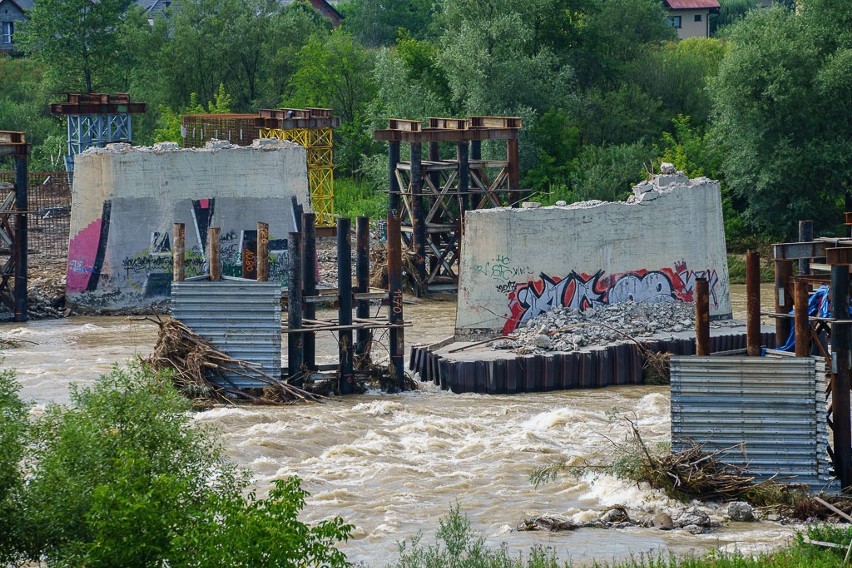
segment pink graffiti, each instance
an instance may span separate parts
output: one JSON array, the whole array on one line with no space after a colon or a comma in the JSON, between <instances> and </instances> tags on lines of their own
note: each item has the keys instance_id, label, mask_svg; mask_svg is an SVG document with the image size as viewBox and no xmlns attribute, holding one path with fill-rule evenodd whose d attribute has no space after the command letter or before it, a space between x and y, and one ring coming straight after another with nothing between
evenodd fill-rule
<instances>
[{"instance_id":1,"label":"pink graffiti","mask_svg":"<svg viewBox=\"0 0 852 568\"><path fill-rule=\"evenodd\" d=\"M644 269L607 275L601 270L592 275L573 271L564 277L556 277L541 273L539 278L523 283L516 283L508 294L510 315L503 327L503 333L507 334L515 329L522 323L548 310L565 307L583 310L596 306L630 301L641 302L664 302L673 301L692 302L695 280L702 277L707 278L713 307L719 306L719 277L714 269L691 272L684 261L678 261L673 266L651 271Z\"/></svg>"},{"instance_id":2,"label":"pink graffiti","mask_svg":"<svg viewBox=\"0 0 852 568\"><path fill-rule=\"evenodd\" d=\"M93 272L93 268L98 248L102 225L102 219L99 218L77 233L69 242L69 250L66 289L70 293L81 293L86 291Z\"/></svg>"}]
</instances>

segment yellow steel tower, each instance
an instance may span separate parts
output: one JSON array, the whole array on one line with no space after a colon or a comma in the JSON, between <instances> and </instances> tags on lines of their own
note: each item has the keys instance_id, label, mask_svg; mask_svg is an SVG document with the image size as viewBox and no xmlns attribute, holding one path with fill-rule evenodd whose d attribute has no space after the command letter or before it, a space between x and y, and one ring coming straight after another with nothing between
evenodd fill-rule
<instances>
[{"instance_id":1,"label":"yellow steel tower","mask_svg":"<svg viewBox=\"0 0 852 568\"><path fill-rule=\"evenodd\" d=\"M274 138L292 141L306 148L308 178L313 211L316 215L317 227L334 227L333 135L333 129L339 125L339 119L332 117L330 109L311 108L303 109L288 109L261 109L258 124L261 138Z\"/></svg>"}]
</instances>

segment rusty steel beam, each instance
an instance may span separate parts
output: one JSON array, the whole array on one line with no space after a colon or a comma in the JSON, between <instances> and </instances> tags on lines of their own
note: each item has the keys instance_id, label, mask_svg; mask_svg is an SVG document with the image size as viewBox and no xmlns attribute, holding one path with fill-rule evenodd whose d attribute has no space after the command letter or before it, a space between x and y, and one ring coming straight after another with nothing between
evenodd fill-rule
<instances>
[{"instance_id":1,"label":"rusty steel beam","mask_svg":"<svg viewBox=\"0 0 852 568\"><path fill-rule=\"evenodd\" d=\"M835 248L826 248L826 258L827 264L834 266L837 265L847 265L852 264L852 247L835 247Z\"/></svg>"},{"instance_id":2,"label":"rusty steel beam","mask_svg":"<svg viewBox=\"0 0 852 568\"><path fill-rule=\"evenodd\" d=\"M333 128L339 127L340 123L340 118L273 118L255 117L254 121L254 125L259 128L272 128L284 130L289 130L304 129L309 130Z\"/></svg>"},{"instance_id":3,"label":"rusty steel beam","mask_svg":"<svg viewBox=\"0 0 852 568\"><path fill-rule=\"evenodd\" d=\"M399 119L392 118L388 120L388 128L389 130L405 132L419 132L421 129L421 123L419 120Z\"/></svg>"},{"instance_id":4,"label":"rusty steel beam","mask_svg":"<svg viewBox=\"0 0 852 568\"><path fill-rule=\"evenodd\" d=\"M695 299L696 327L696 355L701 356L711 355L710 330L709 301L709 286L707 278L697 278L695 282L695 289L696 295Z\"/></svg>"},{"instance_id":5,"label":"rusty steel beam","mask_svg":"<svg viewBox=\"0 0 852 568\"><path fill-rule=\"evenodd\" d=\"M825 256L826 246L826 242L816 241L810 241L808 242L801 242L773 244L773 256L775 260L792 260L816 258Z\"/></svg>"},{"instance_id":6,"label":"rusty steel beam","mask_svg":"<svg viewBox=\"0 0 852 568\"><path fill-rule=\"evenodd\" d=\"M808 283L798 280L795 283L795 355L798 357L805 357L809 356L810 348L810 328L808 320Z\"/></svg>"},{"instance_id":7,"label":"rusty steel beam","mask_svg":"<svg viewBox=\"0 0 852 568\"><path fill-rule=\"evenodd\" d=\"M793 272L791 260L775 260L775 313L788 314L793 308L793 298L789 288L789 283ZM776 345L785 345L791 329L791 324L787 318L781 318L776 320Z\"/></svg>"},{"instance_id":8,"label":"rusty steel beam","mask_svg":"<svg viewBox=\"0 0 852 568\"><path fill-rule=\"evenodd\" d=\"M760 356L761 348L760 319L760 279L759 256L756 252L748 251L746 259L746 284L747 318L746 324L747 338L747 356Z\"/></svg>"},{"instance_id":9,"label":"rusty steel beam","mask_svg":"<svg viewBox=\"0 0 852 568\"><path fill-rule=\"evenodd\" d=\"M850 419L850 330L847 324L834 323L831 327L831 339L833 380L831 385L832 405L832 425L833 431L835 471L841 483L841 489L845 489L852 485L852 423ZM831 270L832 283L831 288L831 316L837 320L848 320L849 292L849 272L847 267L834 265Z\"/></svg>"},{"instance_id":10,"label":"rusty steel beam","mask_svg":"<svg viewBox=\"0 0 852 568\"><path fill-rule=\"evenodd\" d=\"M185 279L185 224L181 223L173 223L173 241L172 245L173 257L173 282L183 282Z\"/></svg>"},{"instance_id":11,"label":"rusty steel beam","mask_svg":"<svg viewBox=\"0 0 852 568\"><path fill-rule=\"evenodd\" d=\"M468 120L470 128L503 128L520 129L522 126L522 119L519 117L495 116L471 116Z\"/></svg>"},{"instance_id":12,"label":"rusty steel beam","mask_svg":"<svg viewBox=\"0 0 852 568\"><path fill-rule=\"evenodd\" d=\"M391 326L389 334L389 354L391 362L389 370L400 391L404 387L404 328L402 278L402 247L399 211L389 209L387 219L387 235L388 251L387 255L388 277L388 319Z\"/></svg>"},{"instance_id":13,"label":"rusty steel beam","mask_svg":"<svg viewBox=\"0 0 852 568\"><path fill-rule=\"evenodd\" d=\"M465 119L430 117L428 120L430 129L462 130L466 130L468 127L468 121Z\"/></svg>"},{"instance_id":14,"label":"rusty steel beam","mask_svg":"<svg viewBox=\"0 0 852 568\"><path fill-rule=\"evenodd\" d=\"M12 155L15 156L28 156L30 147L26 141L26 137L23 132L13 131L0 131L0 156Z\"/></svg>"},{"instance_id":15,"label":"rusty steel beam","mask_svg":"<svg viewBox=\"0 0 852 568\"><path fill-rule=\"evenodd\" d=\"M373 140L380 141L415 143L479 141L488 140L510 140L518 138L519 129L507 128L470 128L465 130L427 129L415 132L387 129L374 131Z\"/></svg>"}]
</instances>

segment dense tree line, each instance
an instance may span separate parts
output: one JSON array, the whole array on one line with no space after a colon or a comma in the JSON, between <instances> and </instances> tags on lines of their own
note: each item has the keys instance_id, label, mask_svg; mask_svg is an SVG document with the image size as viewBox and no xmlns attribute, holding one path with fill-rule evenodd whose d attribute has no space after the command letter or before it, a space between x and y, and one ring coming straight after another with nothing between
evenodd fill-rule
<instances>
[{"instance_id":1,"label":"dense tree line","mask_svg":"<svg viewBox=\"0 0 852 568\"><path fill-rule=\"evenodd\" d=\"M787 237L798 218L814 218L820 228L831 230L843 209L852 207L852 112L852 38L849 7L835 0L786 1L771 9L755 9L754 0L724 0L722 12L712 22L714 38L677 41L659 0L350 0L339 5L346 19L338 30L303 0L283 6L276 0L176 0L164 17L152 18L121 0L39 0L21 34L25 57L0 58L0 127L27 130L37 145L36 164L47 168L61 151L61 125L46 114L47 103L68 90L122 91L150 104L136 131L138 144L177 137L180 114L192 109L249 112L276 106L330 106L344 121L335 139L338 175L365 177L381 185L385 169L382 146L371 141L371 133L389 117L424 118L429 116L516 115L525 118L521 149L524 185L540 192L543 200L617 199L665 158L693 175L707 175L724 181L729 237L736 240L753 233ZM67 34L83 25L88 34Z\"/></svg>"}]
</instances>

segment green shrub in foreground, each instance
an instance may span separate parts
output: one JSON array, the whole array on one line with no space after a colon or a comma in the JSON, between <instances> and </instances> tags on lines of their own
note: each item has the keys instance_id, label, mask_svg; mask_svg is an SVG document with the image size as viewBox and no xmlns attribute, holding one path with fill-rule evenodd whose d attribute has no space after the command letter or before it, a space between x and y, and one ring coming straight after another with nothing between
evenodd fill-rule
<instances>
[{"instance_id":1,"label":"green shrub in foreground","mask_svg":"<svg viewBox=\"0 0 852 568\"><path fill-rule=\"evenodd\" d=\"M347 566L345 558L333 545L348 538L352 527L337 519L311 527L297 520L306 498L297 478L278 483L266 499L242 496L249 478L226 459L222 446L209 431L192 423L188 402L175 391L168 376L154 372L136 363L126 368L115 368L90 387L72 389L70 406L51 405L31 426L31 436L23 454L26 483L13 485L9 501L20 514L13 519L12 538L0 542L0 560L26 559L52 566L169 566L173 567L242 566ZM0 389L0 416L14 415L20 403L14 388L7 380Z\"/></svg>"}]
</instances>

